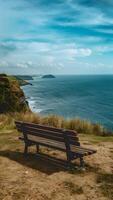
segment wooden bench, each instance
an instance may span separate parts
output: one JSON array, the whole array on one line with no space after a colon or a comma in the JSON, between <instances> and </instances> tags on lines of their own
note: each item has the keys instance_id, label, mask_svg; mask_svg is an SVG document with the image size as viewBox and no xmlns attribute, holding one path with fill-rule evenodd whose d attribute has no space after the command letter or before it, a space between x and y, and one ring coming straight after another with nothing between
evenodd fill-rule
<instances>
[{"instance_id":1,"label":"wooden bench","mask_svg":"<svg viewBox=\"0 0 113 200\"><path fill-rule=\"evenodd\" d=\"M80 146L80 144L77 132L72 130L67 130L51 127L37 124L24 122L20 121L15 121L16 127L19 132L22 132L22 136L19 137L19 139L23 140L25 144L24 154L27 155L28 151L28 147L32 145L36 145L37 153L39 152L39 146L43 146L51 148L62 151L66 153L67 161L68 166L71 166L71 161L78 158L80 159L80 167L84 167L84 161L83 157L86 156L96 153L96 150L94 150L86 148Z\"/></svg>"}]
</instances>

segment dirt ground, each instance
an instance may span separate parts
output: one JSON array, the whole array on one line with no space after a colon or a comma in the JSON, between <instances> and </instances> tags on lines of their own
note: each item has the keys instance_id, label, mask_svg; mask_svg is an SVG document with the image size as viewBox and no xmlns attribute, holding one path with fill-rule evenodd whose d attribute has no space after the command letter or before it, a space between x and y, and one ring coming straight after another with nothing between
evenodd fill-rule
<instances>
[{"instance_id":1,"label":"dirt ground","mask_svg":"<svg viewBox=\"0 0 113 200\"><path fill-rule=\"evenodd\" d=\"M104 139L104 141L100 138L95 140L94 138L87 136L80 136L80 139L83 146L93 148L97 150L97 153L91 156L85 158L86 166L86 171L74 170L67 170L60 167L56 166L50 161L46 159L42 159L38 157L34 154L35 149L31 148L28 158L23 157L23 148L24 146L22 142L18 140L18 133L15 131L8 131L6 132L1 132L0 135L0 200L113 200L113 140L109 139ZM62 153L51 150L43 149L40 150L49 154L50 156L63 157Z\"/></svg>"}]
</instances>

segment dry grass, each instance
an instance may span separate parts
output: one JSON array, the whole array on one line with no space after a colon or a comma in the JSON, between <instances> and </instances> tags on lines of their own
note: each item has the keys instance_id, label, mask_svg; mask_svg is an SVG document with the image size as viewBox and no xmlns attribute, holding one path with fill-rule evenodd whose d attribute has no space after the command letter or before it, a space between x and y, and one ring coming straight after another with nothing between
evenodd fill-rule
<instances>
[{"instance_id":1,"label":"dry grass","mask_svg":"<svg viewBox=\"0 0 113 200\"><path fill-rule=\"evenodd\" d=\"M71 193L69 194L83 194L83 188L80 186L79 186L72 182L68 180L67 181L63 181L65 182L63 183L65 188Z\"/></svg>"},{"instance_id":2,"label":"dry grass","mask_svg":"<svg viewBox=\"0 0 113 200\"><path fill-rule=\"evenodd\" d=\"M97 183L98 183L100 188L102 191L102 192L104 195L105 196L109 198L109 200L112 200L113 198L113 174L107 173L103 173L105 174L99 174L97 177Z\"/></svg>"},{"instance_id":3,"label":"dry grass","mask_svg":"<svg viewBox=\"0 0 113 200\"><path fill-rule=\"evenodd\" d=\"M53 200L76 200L85 200L89 199L92 200L96 199L103 200L111 200L113 196L113 191L112 160L113 162L112 150L113 150L111 137L106 137L98 136L90 134L80 134L80 142L87 147L92 147L97 150L97 154L85 158L87 165L85 172L74 171L76 172L67 171L59 167L54 165L49 161L45 159L40 159L33 153L37 151L35 147L29 148L29 155L26 159L23 155L23 143L17 139L19 134L16 130L14 124L14 119L28 121L36 123L41 123L57 127L70 128L76 129L71 125L75 122L66 121L62 118L56 116L44 117L38 116L32 113L23 113L19 114L15 113L16 114L4 115L0 115L0 200ZM41 148L41 152L46 153L50 156L58 157L59 158L63 158L64 154L60 152L55 151ZM78 164L77 160L75 163Z\"/></svg>"},{"instance_id":4,"label":"dry grass","mask_svg":"<svg viewBox=\"0 0 113 200\"><path fill-rule=\"evenodd\" d=\"M16 130L7 130L3 129L5 130L0 132L0 200L63 200L85 200L89 199L92 200L96 199L103 200L111 200L113 190L112 185L113 176L112 175L112 165L113 157L111 157L112 153L112 142L99 142L95 144L91 144L91 138L95 136L84 134L80 136L80 140L83 141L82 144L87 143L86 147L92 147L97 149L97 154L84 158L87 164L86 171L84 172L75 171L75 173L70 172L65 170L60 167L54 165L50 162L45 159L39 159L34 153L37 149L34 147L30 147L29 151L29 155L26 159L23 155L23 143L17 139L19 134ZM63 156L61 152L46 149L48 155L53 155L59 158ZM44 148L41 148L42 153ZM104 191L106 188L106 192Z\"/></svg>"},{"instance_id":5,"label":"dry grass","mask_svg":"<svg viewBox=\"0 0 113 200\"><path fill-rule=\"evenodd\" d=\"M59 167L54 165L49 161L45 159L40 159L33 153L37 151L35 147L29 148L29 155L26 159L23 155L23 143L17 139L19 134L16 130L14 124L15 119L50 125L57 127L73 128L71 122L71 126L62 118L56 116L46 117L43 118L34 114L30 113L23 113L19 114L15 113L16 114L4 115L0 115L0 200L65 200L92 200L96 199L103 200L113 200L113 186L112 165L113 161L112 152L113 148L112 146L111 137L105 137L88 134L80 134L80 141L82 141L82 144L90 144L85 146L90 148L94 145L94 149L97 149L97 154L89 157L85 158L87 165L85 172L74 171L76 172L67 171ZM41 148L41 152L46 153L50 156L58 157L59 158L63 158L64 154L60 152L55 151ZM102 138L107 140L102 143ZM92 143L93 140L97 142L96 143ZM75 163L77 164L77 160Z\"/></svg>"},{"instance_id":6,"label":"dry grass","mask_svg":"<svg viewBox=\"0 0 113 200\"><path fill-rule=\"evenodd\" d=\"M14 129L14 116L10 114L4 115L6 114L1 114L0 117L0 130L3 130L1 131L5 130L9 130L12 129L10 130Z\"/></svg>"},{"instance_id":7,"label":"dry grass","mask_svg":"<svg viewBox=\"0 0 113 200\"><path fill-rule=\"evenodd\" d=\"M90 122L86 120L82 120L78 118L67 120L62 117L54 115L44 116L39 115L31 112L25 112L21 113L16 113L4 115L5 114L0 115L0 130L4 130L11 129L15 127L14 124L14 120L20 120L35 123L51 126L59 128L67 129L71 129L76 131L79 133L87 134L91 134L95 135L102 136L110 135L105 129L104 127L98 124L93 124Z\"/></svg>"}]
</instances>

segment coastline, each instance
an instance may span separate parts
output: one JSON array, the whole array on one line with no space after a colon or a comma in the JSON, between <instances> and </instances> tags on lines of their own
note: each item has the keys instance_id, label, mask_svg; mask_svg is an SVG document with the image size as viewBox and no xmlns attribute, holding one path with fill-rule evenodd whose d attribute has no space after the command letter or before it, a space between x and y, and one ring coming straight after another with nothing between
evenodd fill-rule
<instances>
[{"instance_id":1,"label":"coastline","mask_svg":"<svg viewBox=\"0 0 113 200\"><path fill-rule=\"evenodd\" d=\"M24 87L24 92L27 97L32 97L27 99L30 103L31 109L34 112L39 113L43 115L53 115L51 114L62 116L67 119L71 119L76 117L90 121L93 123L97 123L101 124L108 129L112 131L113 129L113 114L111 111L113 105L112 96L112 85L110 85L110 81L112 84L112 78L113 76L103 75L102 76L98 75L91 76L89 75L80 76L80 75L74 76L76 75L67 75L65 76L59 75L54 79L43 79L39 76L34 78L35 79L31 81L33 85L32 88L28 86ZM108 86L107 87L110 89L106 89L106 83L108 82ZM83 88L81 91L81 87Z\"/></svg>"}]
</instances>

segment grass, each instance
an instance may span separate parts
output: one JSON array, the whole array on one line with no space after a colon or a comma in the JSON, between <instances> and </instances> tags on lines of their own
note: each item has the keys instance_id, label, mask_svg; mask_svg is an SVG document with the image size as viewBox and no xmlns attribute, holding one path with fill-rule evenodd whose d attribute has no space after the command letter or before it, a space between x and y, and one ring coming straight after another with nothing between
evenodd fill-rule
<instances>
[{"instance_id":1,"label":"grass","mask_svg":"<svg viewBox=\"0 0 113 200\"><path fill-rule=\"evenodd\" d=\"M109 200L112 200L113 198L113 174L109 174L108 173L104 174L99 174L97 177L97 182L99 185L100 189L101 189L104 196L108 197Z\"/></svg>"},{"instance_id":2,"label":"grass","mask_svg":"<svg viewBox=\"0 0 113 200\"><path fill-rule=\"evenodd\" d=\"M30 122L40 124L56 127L58 128L69 129L77 131L79 133L88 134L92 135L99 136L101 140L101 136L107 136L111 135L106 131L104 127L98 124L93 124L90 122L86 120L82 120L78 118L68 120L63 118L63 117L55 115L43 116L33 113L28 111L28 112L17 113L3 114L0 115L0 130L8 130L13 129L15 128L14 121L14 120L18 120Z\"/></svg>"},{"instance_id":3,"label":"grass","mask_svg":"<svg viewBox=\"0 0 113 200\"><path fill-rule=\"evenodd\" d=\"M80 134L79 137L81 142L82 140L83 144L85 140L85 143L87 141L93 144L96 144L102 142L113 142L113 136L109 135L111 136L101 136L97 135L99 136L92 134Z\"/></svg>"},{"instance_id":4,"label":"grass","mask_svg":"<svg viewBox=\"0 0 113 200\"><path fill-rule=\"evenodd\" d=\"M71 194L71 195L76 194L83 194L83 188L80 186L74 184L73 182L69 181L64 181L64 183L63 183L65 188L68 189Z\"/></svg>"},{"instance_id":5,"label":"grass","mask_svg":"<svg viewBox=\"0 0 113 200\"><path fill-rule=\"evenodd\" d=\"M0 131L4 132L2 131L6 130L10 130L14 129L15 124L14 126L14 120L15 116L10 114L4 115L6 114L1 114L0 117Z\"/></svg>"},{"instance_id":6,"label":"grass","mask_svg":"<svg viewBox=\"0 0 113 200\"><path fill-rule=\"evenodd\" d=\"M14 121L15 119L50 125L61 128L73 128L68 126L67 126L66 122L70 122L60 117L54 116L44 117L31 113L19 113L3 115L0 115L0 177L0 199L13 199L17 200L30 199L36 199L38 198L43 200L46 199L52 200L53 199L60 199L60 198L68 200L72 198L77 199L84 197L84 199L89 198L89 196L87 197L86 191L89 191L89 185L93 183L94 189L91 189L91 194L97 190L97 196L95 193L95 198L98 199L98 195L103 198L106 197L110 200L113 199L113 174L107 173L105 174L100 171L102 164L96 169L96 163L92 161L92 165L87 167L88 171L84 172L84 176L81 172L76 171L75 173L68 173L50 164L48 161L39 159L34 155L35 150L36 151L35 147L29 149L29 157L25 159L23 155L23 143L18 140L18 132L16 131ZM99 136L99 134L91 133L89 130L89 133L85 132L85 134L80 134L80 140L86 142L90 142L113 141L113 137L107 137ZM109 157L104 157L103 153L103 160L109 163ZM96 160L98 161L98 157L99 151L98 152ZM105 148L109 148L107 143ZM88 183L83 181L88 179ZM94 180L90 178L94 176ZM48 152L48 155L51 155L50 152ZM93 199L92 195L90 199ZM51 191L49 194L49 190ZM33 187L30 186L33 185Z\"/></svg>"}]
</instances>

